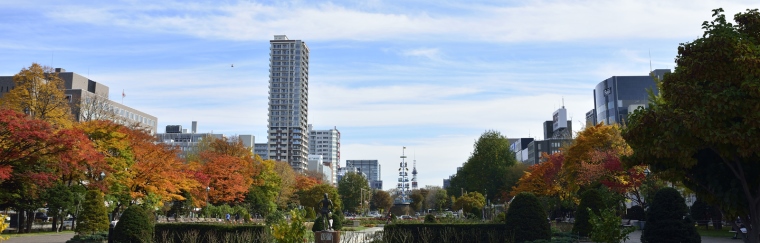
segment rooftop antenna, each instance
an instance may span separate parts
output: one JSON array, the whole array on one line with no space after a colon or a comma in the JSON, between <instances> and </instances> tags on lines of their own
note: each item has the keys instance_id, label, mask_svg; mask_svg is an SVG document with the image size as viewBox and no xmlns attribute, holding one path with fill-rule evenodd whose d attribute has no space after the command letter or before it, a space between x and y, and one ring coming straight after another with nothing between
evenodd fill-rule
<instances>
[{"instance_id":1,"label":"rooftop antenna","mask_svg":"<svg viewBox=\"0 0 760 243\"><path fill-rule=\"evenodd\" d=\"M564 97L562 97L562 108L564 108Z\"/></svg>"},{"instance_id":2,"label":"rooftop antenna","mask_svg":"<svg viewBox=\"0 0 760 243\"><path fill-rule=\"evenodd\" d=\"M649 49L649 61L650 73L652 72L652 68L651 53L651 49Z\"/></svg>"}]
</instances>

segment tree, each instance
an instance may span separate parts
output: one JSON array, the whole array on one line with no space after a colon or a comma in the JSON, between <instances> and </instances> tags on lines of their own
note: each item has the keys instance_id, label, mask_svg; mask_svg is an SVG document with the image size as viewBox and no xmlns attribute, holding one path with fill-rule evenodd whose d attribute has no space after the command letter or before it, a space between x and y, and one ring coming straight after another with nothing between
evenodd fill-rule
<instances>
[{"instance_id":1,"label":"tree","mask_svg":"<svg viewBox=\"0 0 760 243\"><path fill-rule=\"evenodd\" d=\"M339 205L341 205L341 201L340 197L336 188L330 185L326 184L319 184L306 191L299 192L299 198L300 202L304 207L313 208L315 212L319 212L322 208L318 205L323 199L325 194L328 194L328 198L333 202L334 208L339 208Z\"/></svg>"},{"instance_id":2,"label":"tree","mask_svg":"<svg viewBox=\"0 0 760 243\"><path fill-rule=\"evenodd\" d=\"M280 179L279 191L276 198L276 202L278 207L283 209L286 208L289 203L294 201L293 198L295 191L295 187L296 183L295 178L295 173L290 165L287 162L277 161L274 164L274 170L277 174Z\"/></svg>"},{"instance_id":3,"label":"tree","mask_svg":"<svg viewBox=\"0 0 760 243\"><path fill-rule=\"evenodd\" d=\"M646 218L646 227L644 227L641 237L641 243L668 242L701 242L700 236L697 232L693 221L688 215L688 209L683 198L677 190L673 188L663 188L657 192L651 206Z\"/></svg>"},{"instance_id":4,"label":"tree","mask_svg":"<svg viewBox=\"0 0 760 243\"><path fill-rule=\"evenodd\" d=\"M365 177L355 172L347 172L338 183L338 192L340 196L343 203L343 209L348 210L352 212L358 212L359 208L361 204L361 192L369 192L370 190L367 180Z\"/></svg>"},{"instance_id":5,"label":"tree","mask_svg":"<svg viewBox=\"0 0 760 243\"><path fill-rule=\"evenodd\" d=\"M388 192L386 192L382 190L376 190L372 197L372 201L375 206L376 207L382 212L385 210L389 210L390 208L393 204L393 200Z\"/></svg>"},{"instance_id":6,"label":"tree","mask_svg":"<svg viewBox=\"0 0 760 243\"><path fill-rule=\"evenodd\" d=\"M564 157L562 153L547 154L543 152L542 157L543 161L538 164L532 165L528 169L513 188L510 194L514 196L522 192L529 192L539 196L554 196L559 194L562 189L559 185L558 179L559 172L561 168Z\"/></svg>"},{"instance_id":7,"label":"tree","mask_svg":"<svg viewBox=\"0 0 760 243\"><path fill-rule=\"evenodd\" d=\"M254 213L258 213L265 217L270 213L276 210L277 206L276 199L280 191L280 186L281 180L279 176L274 170L276 161L272 160L261 161L259 157L257 160L261 169L261 172L253 177L255 182L249 189L249 191L244 201L249 212Z\"/></svg>"},{"instance_id":8,"label":"tree","mask_svg":"<svg viewBox=\"0 0 760 243\"><path fill-rule=\"evenodd\" d=\"M510 204L505 218L507 238L512 238L516 242L520 242L542 240L551 240L551 230L545 210L541 205L537 197L531 193L527 192L522 192L515 196L514 200Z\"/></svg>"},{"instance_id":9,"label":"tree","mask_svg":"<svg viewBox=\"0 0 760 243\"><path fill-rule=\"evenodd\" d=\"M178 150L165 144L155 143L155 138L143 130L135 129L127 129L130 144L136 163L130 168L132 178L127 185L132 201L141 201L145 204L144 198L151 194L157 197L160 201L185 200L185 196L182 192L201 186L192 176L192 171L183 162L177 158ZM159 205L147 205L150 206L161 206Z\"/></svg>"},{"instance_id":10,"label":"tree","mask_svg":"<svg viewBox=\"0 0 760 243\"><path fill-rule=\"evenodd\" d=\"M108 217L104 203L103 193L95 190L88 190L86 196L82 212L77 219L77 225L75 232L80 235L91 235L98 232L107 231L109 227L109 222Z\"/></svg>"},{"instance_id":11,"label":"tree","mask_svg":"<svg viewBox=\"0 0 760 243\"><path fill-rule=\"evenodd\" d=\"M632 164L645 164L650 166L651 171L670 180L681 182L709 204L718 205L731 217L739 216L748 228L749 242L760 242L760 181L755 179L760 172L760 123L760 93L756 92L760 84L760 53L756 51L760 45L760 14L756 9L734 15L735 24L728 23L722 9L715 9L713 13L714 20L703 22L704 36L691 42L683 43L678 47L675 72L664 76L659 94L650 101L649 107L637 110L630 118L630 122L623 135L635 152L626 162Z\"/></svg>"},{"instance_id":12,"label":"tree","mask_svg":"<svg viewBox=\"0 0 760 243\"><path fill-rule=\"evenodd\" d=\"M581 185L587 185L591 184L586 176L601 173L604 166L600 164L599 160L592 162L596 151L608 151L616 156L627 155L632 153L631 149L621 135L621 130L619 126L615 124L611 125L605 125L601 123L594 126L587 127L582 131L578 135L571 145L567 148L562 165L563 186L571 195L579 190Z\"/></svg>"},{"instance_id":13,"label":"tree","mask_svg":"<svg viewBox=\"0 0 760 243\"><path fill-rule=\"evenodd\" d=\"M508 168L516 164L516 159L513 152L510 148L510 143L508 139L497 131L490 130L483 133L475 143L473 151L471 155L461 168L451 180L451 185L448 192L449 195L456 195L461 194L459 190L470 191L478 191L484 193L489 192L489 199L493 199L502 192L508 192L512 186L507 181ZM515 183L520 175L513 179Z\"/></svg>"},{"instance_id":14,"label":"tree","mask_svg":"<svg viewBox=\"0 0 760 243\"><path fill-rule=\"evenodd\" d=\"M441 212L443 208L446 207L446 203L448 199L447 191L437 186L427 186L426 188L428 191L427 195L425 199L425 209L434 209Z\"/></svg>"},{"instance_id":15,"label":"tree","mask_svg":"<svg viewBox=\"0 0 760 243\"><path fill-rule=\"evenodd\" d=\"M243 145L241 141L235 140L219 139L213 138L207 150L198 152L200 153L201 172L209 178L209 186L211 189L208 193L209 201L215 203L242 202L244 197L249 191L250 186L254 183L254 176L260 172L260 168L254 159L252 152Z\"/></svg>"},{"instance_id":16,"label":"tree","mask_svg":"<svg viewBox=\"0 0 760 243\"><path fill-rule=\"evenodd\" d=\"M0 189L0 204L4 207L12 207L21 213L26 214L26 218L30 219L34 217L34 210L43 207L45 203L42 197L47 188L53 187L57 178L56 171L56 158L67 151L67 148L75 146L76 141L62 135L61 130L56 131L50 124L42 120L33 119L21 113L3 108L0 112ZM29 232L32 225L32 220L20 222L19 232Z\"/></svg>"},{"instance_id":17,"label":"tree","mask_svg":"<svg viewBox=\"0 0 760 243\"><path fill-rule=\"evenodd\" d=\"M15 111L27 114L32 118L47 121L54 127L59 128L69 127L72 123L71 110L69 103L64 93L63 80L49 67L44 67L36 63L32 63L30 67L24 68L17 74L13 76L13 80L15 87L0 98L0 106L11 109Z\"/></svg>"},{"instance_id":18,"label":"tree","mask_svg":"<svg viewBox=\"0 0 760 243\"><path fill-rule=\"evenodd\" d=\"M410 197L411 201L410 205L409 205L413 211L419 211L423 209L423 206L425 202L425 197L421 191L422 190L413 190L411 193Z\"/></svg>"},{"instance_id":19,"label":"tree","mask_svg":"<svg viewBox=\"0 0 760 243\"><path fill-rule=\"evenodd\" d=\"M485 197L478 192L470 192L458 198L457 198L452 209L457 210L462 210L466 213L470 213L482 209L485 205Z\"/></svg>"}]
</instances>

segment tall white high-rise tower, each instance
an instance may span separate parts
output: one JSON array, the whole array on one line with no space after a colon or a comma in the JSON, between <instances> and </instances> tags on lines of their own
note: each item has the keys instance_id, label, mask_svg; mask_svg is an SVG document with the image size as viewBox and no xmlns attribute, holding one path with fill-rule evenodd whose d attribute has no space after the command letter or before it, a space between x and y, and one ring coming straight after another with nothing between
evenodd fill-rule
<instances>
[{"instance_id":1,"label":"tall white high-rise tower","mask_svg":"<svg viewBox=\"0 0 760 243\"><path fill-rule=\"evenodd\" d=\"M307 170L309 149L308 144L307 124L308 110L308 82L309 50L305 43L300 40L289 40L286 35L275 35L274 40L270 40L270 60L268 126L268 153L269 159L288 162L297 173Z\"/></svg>"}]
</instances>

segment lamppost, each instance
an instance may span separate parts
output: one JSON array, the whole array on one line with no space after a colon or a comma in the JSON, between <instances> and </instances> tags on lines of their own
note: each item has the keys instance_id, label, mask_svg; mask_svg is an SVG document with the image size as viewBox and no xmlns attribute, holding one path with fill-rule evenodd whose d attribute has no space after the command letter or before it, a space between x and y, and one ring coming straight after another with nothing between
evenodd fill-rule
<instances>
[{"instance_id":1,"label":"lamppost","mask_svg":"<svg viewBox=\"0 0 760 243\"><path fill-rule=\"evenodd\" d=\"M207 186L206 191L207 192L206 195L206 202L205 206L206 210L204 210L206 215L204 216L208 217L209 216L209 212L207 211L208 207L208 203L209 197L210 186Z\"/></svg>"},{"instance_id":2,"label":"lamppost","mask_svg":"<svg viewBox=\"0 0 760 243\"><path fill-rule=\"evenodd\" d=\"M360 215L363 215L364 213L364 188L360 188Z\"/></svg>"}]
</instances>

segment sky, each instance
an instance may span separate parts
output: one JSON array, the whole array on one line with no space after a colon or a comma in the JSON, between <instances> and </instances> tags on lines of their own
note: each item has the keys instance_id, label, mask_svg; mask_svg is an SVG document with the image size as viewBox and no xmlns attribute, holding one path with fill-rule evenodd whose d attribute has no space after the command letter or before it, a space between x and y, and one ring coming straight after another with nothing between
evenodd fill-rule
<instances>
[{"instance_id":1,"label":"sky","mask_svg":"<svg viewBox=\"0 0 760 243\"><path fill-rule=\"evenodd\" d=\"M629 0L421 1L417 0L321 1L170 1L133 0L121 1L0 1L0 76L11 76L35 62L82 75L110 87L110 97L126 105L157 117L159 133L169 124L189 128L192 121L198 121L198 131L229 135L254 134L258 143L266 142L268 86L269 42L275 34L305 41L310 49L308 122L316 129L337 128L341 133L341 166L348 160L379 160L385 190L395 187L401 152L416 162L420 186L439 186L471 156L474 142L485 131L494 130L509 138L531 137L543 140L542 122L552 119L552 112L564 105L575 132L583 128L586 113L594 107L592 93L595 85L612 76L647 75L651 69L674 69L678 45L703 36L702 22L712 20L712 9L723 8L728 19L737 13L758 7L757 0L712 1L708 0Z\"/></svg>"}]
</instances>

